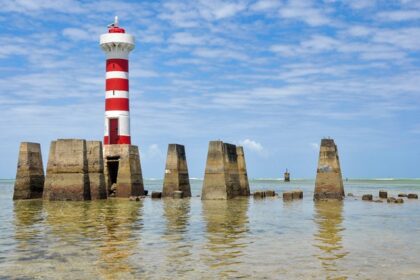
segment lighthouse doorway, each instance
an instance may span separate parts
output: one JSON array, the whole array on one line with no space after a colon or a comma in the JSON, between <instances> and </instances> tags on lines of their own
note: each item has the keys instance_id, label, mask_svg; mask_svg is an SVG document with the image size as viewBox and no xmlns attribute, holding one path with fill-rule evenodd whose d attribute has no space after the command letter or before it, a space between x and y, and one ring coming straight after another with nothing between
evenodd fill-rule
<instances>
[{"instance_id":1,"label":"lighthouse doorway","mask_svg":"<svg viewBox=\"0 0 420 280\"><path fill-rule=\"evenodd\" d=\"M119 161L120 157L118 156L114 156L112 157L107 157L106 167L107 169L109 186L109 190L108 190L110 195L114 193L115 194L118 177L119 165Z\"/></svg>"},{"instance_id":2,"label":"lighthouse doorway","mask_svg":"<svg viewBox=\"0 0 420 280\"><path fill-rule=\"evenodd\" d=\"M109 119L109 144L118 144L118 137L119 125L118 118L111 118L113 119Z\"/></svg>"}]
</instances>

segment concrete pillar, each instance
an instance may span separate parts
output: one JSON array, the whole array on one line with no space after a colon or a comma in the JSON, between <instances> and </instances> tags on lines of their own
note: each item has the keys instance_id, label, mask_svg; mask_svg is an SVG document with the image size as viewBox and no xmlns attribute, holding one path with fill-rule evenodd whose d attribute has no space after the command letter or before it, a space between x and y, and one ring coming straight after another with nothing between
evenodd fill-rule
<instances>
[{"instance_id":1,"label":"concrete pillar","mask_svg":"<svg viewBox=\"0 0 420 280\"><path fill-rule=\"evenodd\" d=\"M126 144L117 144L115 145L104 145L104 153L105 169L104 171L106 184L108 192L110 192L113 185L116 185L114 196L128 198L131 196L140 196L144 195L144 188L142 174L139 151L137 146Z\"/></svg>"},{"instance_id":2,"label":"concrete pillar","mask_svg":"<svg viewBox=\"0 0 420 280\"><path fill-rule=\"evenodd\" d=\"M243 147L242 146L238 146L236 147L237 159L238 169L240 188L240 195L243 196L249 196L250 194L250 189L249 184L245 159Z\"/></svg>"},{"instance_id":3,"label":"concrete pillar","mask_svg":"<svg viewBox=\"0 0 420 280\"><path fill-rule=\"evenodd\" d=\"M165 197L173 197L175 191L182 191L184 197L191 197L191 192L189 180L188 168L186 158L185 148L183 145L175 144L169 144L168 147L167 157L165 171L162 196Z\"/></svg>"},{"instance_id":4,"label":"concrete pillar","mask_svg":"<svg viewBox=\"0 0 420 280\"><path fill-rule=\"evenodd\" d=\"M337 199L341 200L345 196L343 183L337 147L335 144L333 139L322 139L321 142L317 172L314 195L314 200L323 199Z\"/></svg>"},{"instance_id":5,"label":"concrete pillar","mask_svg":"<svg viewBox=\"0 0 420 280\"><path fill-rule=\"evenodd\" d=\"M235 145L224 143L221 141L210 141L209 146L205 173L202 191L202 200L211 199L230 199L240 195L241 191L239 179L238 164L236 149Z\"/></svg>"},{"instance_id":6,"label":"concrete pillar","mask_svg":"<svg viewBox=\"0 0 420 280\"><path fill-rule=\"evenodd\" d=\"M90 188L91 198L92 200L101 199L107 199L107 193L105 184L104 173L104 167L103 156L102 141L86 141L87 154L88 170Z\"/></svg>"},{"instance_id":7,"label":"concrete pillar","mask_svg":"<svg viewBox=\"0 0 420 280\"><path fill-rule=\"evenodd\" d=\"M59 139L51 143L44 189L43 199L50 200L91 200L88 171L86 141L82 139Z\"/></svg>"},{"instance_id":8,"label":"concrete pillar","mask_svg":"<svg viewBox=\"0 0 420 280\"><path fill-rule=\"evenodd\" d=\"M14 191L13 200L26 199L41 198L43 193L44 183L44 174L41 150L40 144L38 143L22 142L20 145L18 163L17 168L16 179L14 187Z\"/></svg>"}]
</instances>

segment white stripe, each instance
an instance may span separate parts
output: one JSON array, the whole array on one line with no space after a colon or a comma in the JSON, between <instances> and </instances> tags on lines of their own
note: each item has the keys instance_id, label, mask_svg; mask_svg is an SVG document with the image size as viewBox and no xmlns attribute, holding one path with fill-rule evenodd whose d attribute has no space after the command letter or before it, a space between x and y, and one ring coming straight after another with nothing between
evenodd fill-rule
<instances>
[{"instance_id":1,"label":"white stripe","mask_svg":"<svg viewBox=\"0 0 420 280\"><path fill-rule=\"evenodd\" d=\"M105 114L106 118L116 118L122 116L129 116L129 111L120 111L114 110L116 111L105 111Z\"/></svg>"},{"instance_id":2,"label":"white stripe","mask_svg":"<svg viewBox=\"0 0 420 280\"><path fill-rule=\"evenodd\" d=\"M127 91L113 90L115 91L110 90L112 91L106 91L106 99L111 98L129 98L129 92Z\"/></svg>"},{"instance_id":3,"label":"white stripe","mask_svg":"<svg viewBox=\"0 0 420 280\"><path fill-rule=\"evenodd\" d=\"M129 79L128 74L128 72L120 71L109 71L107 72L106 73L106 79L116 78L125 79Z\"/></svg>"}]
</instances>

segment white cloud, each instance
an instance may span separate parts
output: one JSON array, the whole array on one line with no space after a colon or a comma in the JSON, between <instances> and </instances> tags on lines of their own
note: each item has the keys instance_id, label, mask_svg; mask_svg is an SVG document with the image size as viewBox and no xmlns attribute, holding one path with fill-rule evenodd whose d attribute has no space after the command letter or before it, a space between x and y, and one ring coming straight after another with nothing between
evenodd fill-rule
<instances>
[{"instance_id":1,"label":"white cloud","mask_svg":"<svg viewBox=\"0 0 420 280\"><path fill-rule=\"evenodd\" d=\"M332 23L331 19L323 12L323 10L317 8L312 5L311 1L301 0L291 0L285 5L281 7L279 11L279 15L283 18L288 19L293 19L302 21L311 26L316 26L327 25Z\"/></svg>"},{"instance_id":2,"label":"white cloud","mask_svg":"<svg viewBox=\"0 0 420 280\"><path fill-rule=\"evenodd\" d=\"M319 151L319 144L317 143L310 143L311 148L316 151Z\"/></svg>"},{"instance_id":3,"label":"white cloud","mask_svg":"<svg viewBox=\"0 0 420 280\"><path fill-rule=\"evenodd\" d=\"M177 44L182 45L200 45L205 44L207 40L205 37L200 36L193 36L192 34L185 32L180 32L172 35L169 39L169 43Z\"/></svg>"},{"instance_id":4,"label":"white cloud","mask_svg":"<svg viewBox=\"0 0 420 280\"><path fill-rule=\"evenodd\" d=\"M260 0L258 1L252 5L251 5L250 9L256 11L262 11L271 10L277 8L281 5L281 2L277 0Z\"/></svg>"},{"instance_id":5,"label":"white cloud","mask_svg":"<svg viewBox=\"0 0 420 280\"><path fill-rule=\"evenodd\" d=\"M75 41L84 40L97 40L97 38L96 34L92 34L81 28L65 28L62 32L62 34L70 39Z\"/></svg>"},{"instance_id":6,"label":"white cloud","mask_svg":"<svg viewBox=\"0 0 420 280\"><path fill-rule=\"evenodd\" d=\"M378 19L385 21L397 21L395 22L404 21L416 20L420 19L420 11L418 10L400 10L398 11L393 11L381 12L377 14Z\"/></svg>"},{"instance_id":7,"label":"white cloud","mask_svg":"<svg viewBox=\"0 0 420 280\"><path fill-rule=\"evenodd\" d=\"M240 146L243 146L245 150L248 150L256 153L261 156L267 156L266 150L264 148L261 144L253 140L249 139L245 139L238 142Z\"/></svg>"}]
</instances>

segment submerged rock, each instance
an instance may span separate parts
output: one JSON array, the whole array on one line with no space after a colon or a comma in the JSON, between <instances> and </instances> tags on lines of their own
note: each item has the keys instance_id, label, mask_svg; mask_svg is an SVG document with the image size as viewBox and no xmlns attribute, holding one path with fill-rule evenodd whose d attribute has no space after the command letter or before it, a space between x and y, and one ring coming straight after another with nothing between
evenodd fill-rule
<instances>
[{"instance_id":1,"label":"submerged rock","mask_svg":"<svg viewBox=\"0 0 420 280\"><path fill-rule=\"evenodd\" d=\"M371 194L366 194L362 196L362 200L368 201L372 201L373 199L373 195Z\"/></svg>"},{"instance_id":2,"label":"submerged rock","mask_svg":"<svg viewBox=\"0 0 420 280\"><path fill-rule=\"evenodd\" d=\"M253 193L254 200L255 199L261 199L265 197L265 192L263 191L257 191Z\"/></svg>"},{"instance_id":3,"label":"submerged rock","mask_svg":"<svg viewBox=\"0 0 420 280\"><path fill-rule=\"evenodd\" d=\"M395 203L404 203L404 200L401 198L397 198L395 201Z\"/></svg>"},{"instance_id":4,"label":"submerged rock","mask_svg":"<svg viewBox=\"0 0 420 280\"><path fill-rule=\"evenodd\" d=\"M388 203L393 203L397 200L393 197L389 197L387 200Z\"/></svg>"},{"instance_id":5,"label":"submerged rock","mask_svg":"<svg viewBox=\"0 0 420 280\"><path fill-rule=\"evenodd\" d=\"M151 193L151 198L154 199L160 199L162 196L162 192L154 191Z\"/></svg>"},{"instance_id":6,"label":"submerged rock","mask_svg":"<svg viewBox=\"0 0 420 280\"><path fill-rule=\"evenodd\" d=\"M385 199L389 196L388 195L387 191L385 191L381 190L380 192L379 190L379 197Z\"/></svg>"},{"instance_id":7,"label":"submerged rock","mask_svg":"<svg viewBox=\"0 0 420 280\"><path fill-rule=\"evenodd\" d=\"M284 201L288 201L293 200L293 192L289 191L285 192L283 192L283 199Z\"/></svg>"},{"instance_id":8,"label":"submerged rock","mask_svg":"<svg viewBox=\"0 0 420 280\"><path fill-rule=\"evenodd\" d=\"M416 194L411 193L407 195L407 198L410 199L418 199L418 195Z\"/></svg>"},{"instance_id":9,"label":"submerged rock","mask_svg":"<svg viewBox=\"0 0 420 280\"><path fill-rule=\"evenodd\" d=\"M407 194L401 193L397 195L399 196L397 197L407 197Z\"/></svg>"}]
</instances>

